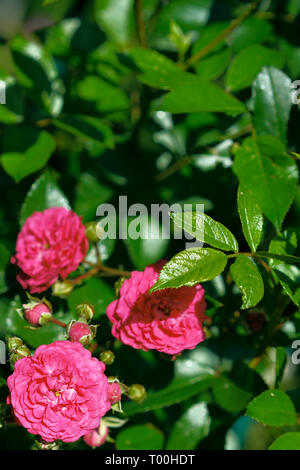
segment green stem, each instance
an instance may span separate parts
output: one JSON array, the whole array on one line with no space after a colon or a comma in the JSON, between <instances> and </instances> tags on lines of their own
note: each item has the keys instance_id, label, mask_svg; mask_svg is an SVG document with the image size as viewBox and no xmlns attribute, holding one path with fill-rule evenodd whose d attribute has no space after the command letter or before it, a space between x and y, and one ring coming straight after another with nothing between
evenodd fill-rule
<instances>
[{"instance_id":1,"label":"green stem","mask_svg":"<svg viewBox=\"0 0 300 470\"><path fill-rule=\"evenodd\" d=\"M160 173L156 176L156 182L160 182L167 178L182 168L192 163L194 159L190 156L185 156L173 164L168 168ZM215 142L221 142L227 139L231 139L234 140L252 131L253 126L251 124L246 126L242 129L235 133L230 135L223 135L217 138ZM217 150L213 147L206 147L206 152L211 154L212 157L217 156Z\"/></svg>"},{"instance_id":2,"label":"green stem","mask_svg":"<svg viewBox=\"0 0 300 470\"><path fill-rule=\"evenodd\" d=\"M230 25L226 28L218 35L208 44L203 48L187 60L184 68L187 69L196 63L201 59L211 52L216 46L233 32L257 7L260 2L261 1L257 0L252 2L249 6L239 17L232 21Z\"/></svg>"},{"instance_id":3,"label":"green stem","mask_svg":"<svg viewBox=\"0 0 300 470\"><path fill-rule=\"evenodd\" d=\"M127 271L108 267L101 264L96 264L98 265L93 265L92 269L91 269L85 273L72 279L68 280L74 285L80 284L81 282L90 278L98 275L102 272L105 274L113 276L121 276L130 277L131 273L130 271Z\"/></svg>"},{"instance_id":4,"label":"green stem","mask_svg":"<svg viewBox=\"0 0 300 470\"><path fill-rule=\"evenodd\" d=\"M52 317L50 321L50 322L62 327L62 328L66 328L66 323L63 322L59 320L52 316Z\"/></svg>"},{"instance_id":5,"label":"green stem","mask_svg":"<svg viewBox=\"0 0 300 470\"><path fill-rule=\"evenodd\" d=\"M136 19L138 34L140 43L143 48L147 48L146 36L145 25L143 17L143 5L142 0L135 0L135 5Z\"/></svg>"}]
</instances>

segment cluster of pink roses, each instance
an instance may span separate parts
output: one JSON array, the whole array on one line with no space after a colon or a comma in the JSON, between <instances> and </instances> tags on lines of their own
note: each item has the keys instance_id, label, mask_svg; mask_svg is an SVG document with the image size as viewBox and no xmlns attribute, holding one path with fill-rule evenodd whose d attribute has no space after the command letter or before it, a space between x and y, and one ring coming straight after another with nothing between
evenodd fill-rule
<instances>
[{"instance_id":1,"label":"cluster of pink roses","mask_svg":"<svg viewBox=\"0 0 300 470\"><path fill-rule=\"evenodd\" d=\"M106 366L80 344L75 334L71 341L57 341L49 345L40 346L33 355L16 361L14 373L8 378L11 403L15 417L31 433L40 435L44 441L51 442L58 439L67 442L75 441L84 435L86 443L95 447L106 441L108 430L101 420L113 403L121 397L114 384L109 384L104 372ZM107 315L112 323L112 334L125 344L137 349L149 350L154 349L167 354L176 355L185 349L192 349L206 338L203 329L206 306L202 285L162 290L149 295L149 289L154 285L165 262L161 261L148 267L143 272L133 271L129 279L124 282L120 290L120 298L112 302L107 308ZM62 208L52 208L40 213L35 213L27 220L18 236L16 254L11 261L21 268L18 279L22 286L32 292L43 292L59 279L64 279L79 266L86 256L88 249L88 240L80 217L70 210ZM43 311L40 307L38 311L32 313L32 321L38 324L38 315Z\"/></svg>"}]
</instances>

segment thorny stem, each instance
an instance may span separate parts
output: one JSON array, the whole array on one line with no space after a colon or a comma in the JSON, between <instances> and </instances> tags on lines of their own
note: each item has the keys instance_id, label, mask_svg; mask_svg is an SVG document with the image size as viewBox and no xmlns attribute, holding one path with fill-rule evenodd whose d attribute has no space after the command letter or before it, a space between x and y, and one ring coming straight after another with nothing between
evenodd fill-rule
<instances>
[{"instance_id":1,"label":"thorny stem","mask_svg":"<svg viewBox=\"0 0 300 470\"><path fill-rule=\"evenodd\" d=\"M185 166L189 165L193 162L193 158L190 156L185 156L176 162L168 168L160 173L156 177L156 182L160 182L167 178ZM252 124L246 126L242 129L235 133L227 136L223 135L216 139L216 141L221 142L227 139L231 139L233 140L238 138L252 131ZM216 150L212 147L206 147L206 151L212 155L210 156L216 156Z\"/></svg>"},{"instance_id":2,"label":"thorny stem","mask_svg":"<svg viewBox=\"0 0 300 470\"><path fill-rule=\"evenodd\" d=\"M131 273L130 271L127 271L108 267L101 264L92 265L91 263L87 263L92 266L93 266L89 271L72 279L68 280L74 285L80 284L83 280L89 279L89 278L97 275L101 275L101 271L102 272L107 275L114 276L119 276L130 277Z\"/></svg>"},{"instance_id":3,"label":"thorny stem","mask_svg":"<svg viewBox=\"0 0 300 470\"><path fill-rule=\"evenodd\" d=\"M192 158L189 156L184 156L186 157L182 158L176 162L168 168L156 176L156 181L160 182L162 181L183 167L191 163L192 162Z\"/></svg>"},{"instance_id":4,"label":"thorny stem","mask_svg":"<svg viewBox=\"0 0 300 470\"><path fill-rule=\"evenodd\" d=\"M97 267L94 267L85 273L74 278L69 280L73 285L75 285L79 284L84 280L89 279L89 278L94 276L97 275L100 269L100 265L99 267L95 266Z\"/></svg>"},{"instance_id":5,"label":"thorny stem","mask_svg":"<svg viewBox=\"0 0 300 470\"><path fill-rule=\"evenodd\" d=\"M61 328L66 328L66 323L63 322L59 320L52 316L50 322L51 322L57 325L63 327Z\"/></svg>"},{"instance_id":6,"label":"thorny stem","mask_svg":"<svg viewBox=\"0 0 300 470\"><path fill-rule=\"evenodd\" d=\"M135 0L135 6L136 18L138 34L140 43L143 48L147 48L145 25L143 17L143 4L142 0Z\"/></svg>"},{"instance_id":7,"label":"thorny stem","mask_svg":"<svg viewBox=\"0 0 300 470\"><path fill-rule=\"evenodd\" d=\"M232 21L230 25L226 28L218 35L208 44L203 48L187 60L184 68L187 69L196 63L214 49L215 46L217 45L234 31L257 7L261 1L257 0L252 2L249 6L239 17Z\"/></svg>"},{"instance_id":8,"label":"thorny stem","mask_svg":"<svg viewBox=\"0 0 300 470\"><path fill-rule=\"evenodd\" d=\"M94 245L95 246L95 250L97 259L97 262L100 266L101 262L101 255L97 241Z\"/></svg>"},{"instance_id":9,"label":"thorny stem","mask_svg":"<svg viewBox=\"0 0 300 470\"><path fill-rule=\"evenodd\" d=\"M282 21L287 22L292 22L295 20L295 16L290 14L277 14L274 12L257 12L254 16L260 19L266 19Z\"/></svg>"},{"instance_id":10,"label":"thorny stem","mask_svg":"<svg viewBox=\"0 0 300 470\"><path fill-rule=\"evenodd\" d=\"M92 354L93 354L95 350L99 347L99 344L96 342L95 342L88 348L91 353Z\"/></svg>"}]
</instances>

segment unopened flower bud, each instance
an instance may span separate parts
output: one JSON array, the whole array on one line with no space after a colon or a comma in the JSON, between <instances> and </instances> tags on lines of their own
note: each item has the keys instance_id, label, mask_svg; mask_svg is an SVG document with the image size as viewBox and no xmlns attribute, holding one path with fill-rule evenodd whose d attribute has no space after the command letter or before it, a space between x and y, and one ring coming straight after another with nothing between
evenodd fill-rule
<instances>
[{"instance_id":1,"label":"unopened flower bud","mask_svg":"<svg viewBox=\"0 0 300 470\"><path fill-rule=\"evenodd\" d=\"M85 233L88 240L95 243L95 242L99 241L99 239L97 227L97 222L91 221L93 222L88 222L85 226L86 228Z\"/></svg>"},{"instance_id":2,"label":"unopened flower bud","mask_svg":"<svg viewBox=\"0 0 300 470\"><path fill-rule=\"evenodd\" d=\"M52 315L51 311L48 306L44 303L37 303L37 304L33 306L30 304L23 304L23 314L25 319L33 326L41 326L47 323L51 320Z\"/></svg>"},{"instance_id":3,"label":"unopened flower bud","mask_svg":"<svg viewBox=\"0 0 300 470\"><path fill-rule=\"evenodd\" d=\"M114 361L115 357L114 353L112 351L108 350L106 350L101 353L99 357L100 361L107 365L112 365Z\"/></svg>"},{"instance_id":4,"label":"unopened flower bud","mask_svg":"<svg viewBox=\"0 0 300 470\"><path fill-rule=\"evenodd\" d=\"M92 319L94 314L94 306L88 303L83 303L76 306L76 313L80 319L84 319L85 321L89 323Z\"/></svg>"},{"instance_id":5,"label":"unopened flower bud","mask_svg":"<svg viewBox=\"0 0 300 470\"><path fill-rule=\"evenodd\" d=\"M70 340L74 342L79 342L84 346L85 346L89 345L96 335L96 331L97 327L92 325L91 326L84 322L77 322L73 320L72 320L69 325L67 329L67 333Z\"/></svg>"},{"instance_id":6,"label":"unopened flower bud","mask_svg":"<svg viewBox=\"0 0 300 470\"><path fill-rule=\"evenodd\" d=\"M59 441L50 442L42 441L42 440L40 441L36 440L32 449L33 450L59 450L60 446L60 445Z\"/></svg>"},{"instance_id":7,"label":"unopened flower bud","mask_svg":"<svg viewBox=\"0 0 300 470\"><path fill-rule=\"evenodd\" d=\"M132 400L138 403L141 403L145 399L147 394L146 390L144 386L140 384L134 384L130 386L128 392L128 397Z\"/></svg>"},{"instance_id":8,"label":"unopened flower bud","mask_svg":"<svg viewBox=\"0 0 300 470\"><path fill-rule=\"evenodd\" d=\"M105 443L107 439L109 431L108 427L107 426L104 421L105 420L101 420L99 428L92 431L85 435L83 439L86 444L93 448L99 447Z\"/></svg>"},{"instance_id":9,"label":"unopened flower bud","mask_svg":"<svg viewBox=\"0 0 300 470\"><path fill-rule=\"evenodd\" d=\"M116 382L112 382L114 383L109 383L108 388L108 398L111 404L113 405L119 402L121 399L122 392L120 387L118 383Z\"/></svg>"},{"instance_id":10,"label":"unopened flower bud","mask_svg":"<svg viewBox=\"0 0 300 470\"><path fill-rule=\"evenodd\" d=\"M25 345L24 344L20 346L15 350L13 350L9 356L9 360L12 365L16 365L15 364L18 360L31 355L29 348Z\"/></svg>"},{"instance_id":11,"label":"unopened flower bud","mask_svg":"<svg viewBox=\"0 0 300 470\"><path fill-rule=\"evenodd\" d=\"M53 284L52 288L52 292L53 296L59 297L62 298L66 298L72 291L74 287L74 286L70 281L66 280L62 281L57 281Z\"/></svg>"},{"instance_id":12,"label":"unopened flower bud","mask_svg":"<svg viewBox=\"0 0 300 470\"><path fill-rule=\"evenodd\" d=\"M23 341L21 338L14 336L12 337L7 337L7 343L8 351L11 352L15 350L19 347L23 345Z\"/></svg>"},{"instance_id":13,"label":"unopened flower bud","mask_svg":"<svg viewBox=\"0 0 300 470\"><path fill-rule=\"evenodd\" d=\"M114 290L117 297L121 296L120 295L120 290L124 282L127 278L123 276L121 277L115 282L114 286Z\"/></svg>"}]
</instances>

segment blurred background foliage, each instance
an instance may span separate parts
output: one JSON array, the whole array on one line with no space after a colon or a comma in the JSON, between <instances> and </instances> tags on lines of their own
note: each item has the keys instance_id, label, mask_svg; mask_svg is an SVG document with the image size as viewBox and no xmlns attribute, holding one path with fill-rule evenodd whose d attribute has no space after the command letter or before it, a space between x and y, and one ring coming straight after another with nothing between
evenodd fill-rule
<instances>
[{"instance_id":1,"label":"blurred background foliage","mask_svg":"<svg viewBox=\"0 0 300 470\"><path fill-rule=\"evenodd\" d=\"M290 111L284 95L280 96L280 111L267 107L254 113L252 83L265 66L284 72L277 85L282 91L284 80L300 80L299 0L279 1L264 0L242 21L207 51L206 47L249 8L248 3L225 0L45 0L0 0L0 79L6 83L6 104L0 105L0 180L1 192L0 215L0 339L9 334L19 335L33 348L63 337L61 329L52 323L36 331L27 330L15 310L24 299L24 293L16 281L16 269L8 262L15 249L16 236L26 218L35 211L55 206L71 207L87 222L95 220L97 206L107 201L118 207L118 196L128 195L128 204L181 203L205 203L205 212L228 227L238 238L242 252L249 250L243 238L236 203L238 180L232 170L234 150L253 129L253 115L257 126L271 125L271 134L285 142L289 151L299 152L299 109L293 105L287 132L278 120ZM111 431L117 449L266 449L280 434L300 429L293 418L267 427L244 414L251 399L275 384L290 392L296 411L300 411L300 370L290 362L292 340L300 334L298 304L288 303L281 326L269 340L266 353L260 361L255 362L265 337L265 313L273 309L276 301L272 290L267 287L264 299L256 309L240 311L240 294L234 285L228 269L224 274L205 285L212 325L208 326L209 339L194 350L186 352L174 362L153 351L138 351L112 341L109 323L104 314L107 304L114 299L114 280L92 279L74 290L67 299L52 298L59 319L68 320L79 302L87 300L95 305L99 343L115 348L116 362L108 368L109 375L116 375L127 384L143 383L148 391L148 398L141 404L126 402L123 409L130 419L123 429ZM127 269L142 269L161 258L169 259L184 247L182 240L136 240L99 242L102 259L111 266ZM0 428L0 449L30 449L34 438L21 428ZM283 227L299 235L300 194L299 187ZM6 379L11 367L0 365L0 396L3 403L7 394ZM277 231L269 220L264 227L265 250ZM82 441L63 446L67 449L88 449ZM202 60L189 60L202 51ZM105 444L104 448L113 448L113 444Z\"/></svg>"}]
</instances>

